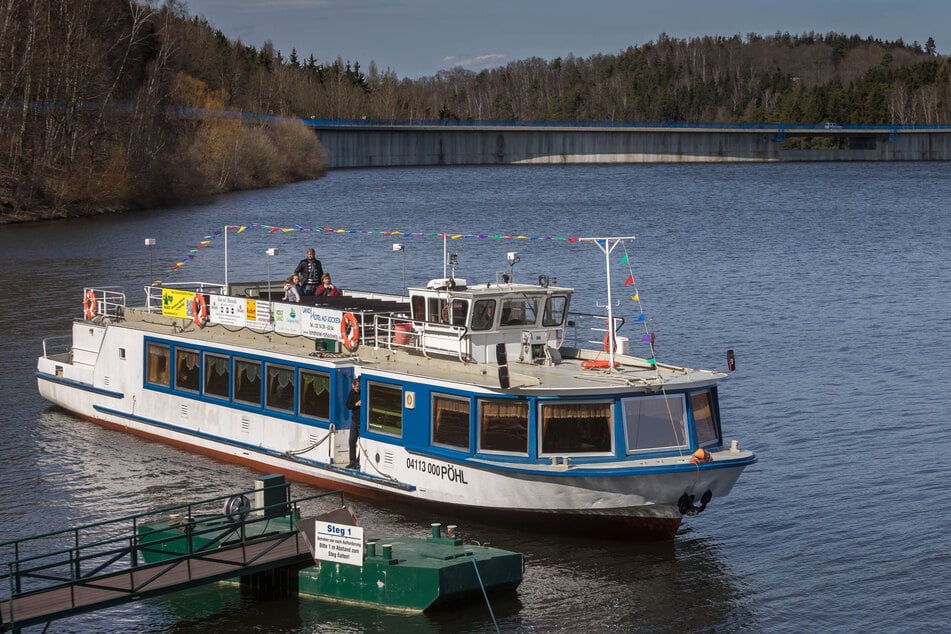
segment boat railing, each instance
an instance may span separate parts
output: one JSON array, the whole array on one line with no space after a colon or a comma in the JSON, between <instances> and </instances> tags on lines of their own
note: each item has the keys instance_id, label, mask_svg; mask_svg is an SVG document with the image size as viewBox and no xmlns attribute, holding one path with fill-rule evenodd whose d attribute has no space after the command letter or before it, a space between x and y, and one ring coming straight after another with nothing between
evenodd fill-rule
<instances>
[{"instance_id":1,"label":"boat railing","mask_svg":"<svg viewBox=\"0 0 951 634\"><path fill-rule=\"evenodd\" d=\"M466 361L471 358L471 346L467 327L421 321L411 320L404 317L384 315L376 315L374 321L374 337L377 346L389 349L400 349L421 354L427 358L434 355L455 357L462 361Z\"/></svg>"},{"instance_id":2,"label":"boat railing","mask_svg":"<svg viewBox=\"0 0 951 634\"><path fill-rule=\"evenodd\" d=\"M44 338L42 341L43 358L62 357L68 357L71 352L72 335L57 335Z\"/></svg>"},{"instance_id":3,"label":"boat railing","mask_svg":"<svg viewBox=\"0 0 951 634\"><path fill-rule=\"evenodd\" d=\"M225 285L221 284L213 283L197 281L199 282L180 282L161 284L148 285L144 287L146 302L146 310L149 312L156 312L161 313L163 305L163 291L167 289L178 291L207 294L224 294Z\"/></svg>"},{"instance_id":4,"label":"boat railing","mask_svg":"<svg viewBox=\"0 0 951 634\"><path fill-rule=\"evenodd\" d=\"M604 314L584 313L571 312L566 325L566 343L575 348L597 349L606 351L608 347L607 339L609 335L608 322L608 316ZM619 353L627 353L625 348L628 338L618 334L625 323L624 317L614 316L616 346Z\"/></svg>"},{"instance_id":5,"label":"boat railing","mask_svg":"<svg viewBox=\"0 0 951 634\"><path fill-rule=\"evenodd\" d=\"M84 317L89 320L99 316L104 316L116 319L122 319L126 305L126 297L123 287L117 286L105 286L103 287L88 287L84 289Z\"/></svg>"}]
</instances>

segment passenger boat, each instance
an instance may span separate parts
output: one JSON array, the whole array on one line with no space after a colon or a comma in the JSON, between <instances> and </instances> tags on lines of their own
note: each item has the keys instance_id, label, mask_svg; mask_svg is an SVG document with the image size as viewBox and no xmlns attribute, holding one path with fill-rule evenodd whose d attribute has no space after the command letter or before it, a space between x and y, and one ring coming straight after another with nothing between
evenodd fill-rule
<instances>
[{"instance_id":1,"label":"passenger boat","mask_svg":"<svg viewBox=\"0 0 951 634\"><path fill-rule=\"evenodd\" d=\"M653 339L640 312L631 319L613 314L610 254L631 237L574 239L595 245L604 255L608 300L604 314L570 312L573 290L543 276L529 283L514 281L514 269L471 283L450 273L399 295L349 290L339 297L305 297L302 304L283 303L267 282L190 283L149 284L142 306L127 305L125 292L117 287L84 289L82 318L73 321L71 337L46 339L35 371L41 396L86 419L299 480L369 498L435 506L488 521L508 521L530 528L636 540L672 540L684 516L699 514L714 499L728 495L743 470L757 460L753 453L723 441L717 386L727 373L669 365L653 359ZM349 412L345 405L352 378L359 378L362 400L357 466L348 466ZM649 356L631 355L623 326L641 327Z\"/></svg>"}]
</instances>

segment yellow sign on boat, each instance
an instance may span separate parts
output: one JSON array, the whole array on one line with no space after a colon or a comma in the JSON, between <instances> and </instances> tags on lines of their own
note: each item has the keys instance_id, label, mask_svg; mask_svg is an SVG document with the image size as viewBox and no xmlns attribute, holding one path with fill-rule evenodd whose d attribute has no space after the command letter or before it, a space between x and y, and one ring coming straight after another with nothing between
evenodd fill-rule
<instances>
[{"instance_id":1,"label":"yellow sign on boat","mask_svg":"<svg viewBox=\"0 0 951 634\"><path fill-rule=\"evenodd\" d=\"M162 314L166 316L185 318L192 318L192 305L194 298L194 291L187 291L175 289L163 288L162 293Z\"/></svg>"}]
</instances>

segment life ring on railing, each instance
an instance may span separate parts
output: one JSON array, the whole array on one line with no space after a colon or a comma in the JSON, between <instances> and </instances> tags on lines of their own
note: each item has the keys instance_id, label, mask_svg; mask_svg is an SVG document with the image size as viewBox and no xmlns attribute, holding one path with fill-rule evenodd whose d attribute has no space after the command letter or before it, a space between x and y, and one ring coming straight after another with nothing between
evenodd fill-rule
<instances>
[{"instance_id":1,"label":"life ring on railing","mask_svg":"<svg viewBox=\"0 0 951 634\"><path fill-rule=\"evenodd\" d=\"M195 293L193 301L193 317L194 323L200 327L202 327L208 322L208 308L207 301L204 295L200 293Z\"/></svg>"},{"instance_id":2,"label":"life ring on railing","mask_svg":"<svg viewBox=\"0 0 951 634\"><path fill-rule=\"evenodd\" d=\"M84 315L86 319L91 319L97 315L97 302L95 292L91 289L87 289L84 296L83 309L84 307Z\"/></svg>"},{"instance_id":3,"label":"life ring on railing","mask_svg":"<svg viewBox=\"0 0 951 634\"><path fill-rule=\"evenodd\" d=\"M581 362L581 367L584 369L605 369L610 367L610 360L585 360ZM620 367L621 363L615 360L614 367L616 368Z\"/></svg>"},{"instance_id":4,"label":"life ring on railing","mask_svg":"<svg viewBox=\"0 0 951 634\"><path fill-rule=\"evenodd\" d=\"M340 330L340 334L343 345L347 350L352 352L356 350L359 344L359 339L360 335L359 328L356 318L352 313L348 312L343 315L341 321Z\"/></svg>"}]
</instances>

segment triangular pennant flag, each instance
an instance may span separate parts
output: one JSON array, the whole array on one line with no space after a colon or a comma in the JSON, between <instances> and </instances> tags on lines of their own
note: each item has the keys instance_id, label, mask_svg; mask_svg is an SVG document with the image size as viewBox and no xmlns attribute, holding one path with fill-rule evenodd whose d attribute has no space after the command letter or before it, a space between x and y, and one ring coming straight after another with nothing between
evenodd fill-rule
<instances>
[{"instance_id":1,"label":"triangular pennant flag","mask_svg":"<svg viewBox=\"0 0 951 634\"><path fill-rule=\"evenodd\" d=\"M625 264L629 262L629 259L627 254L626 254L619 260L618 264Z\"/></svg>"},{"instance_id":2,"label":"triangular pennant flag","mask_svg":"<svg viewBox=\"0 0 951 634\"><path fill-rule=\"evenodd\" d=\"M639 340L642 342L650 342L651 340L651 339L650 335L645 335Z\"/></svg>"},{"instance_id":3,"label":"triangular pennant flag","mask_svg":"<svg viewBox=\"0 0 951 634\"><path fill-rule=\"evenodd\" d=\"M633 285L634 283L634 279L632 275L629 275L627 279L625 281L625 285Z\"/></svg>"},{"instance_id":4,"label":"triangular pennant flag","mask_svg":"<svg viewBox=\"0 0 951 634\"><path fill-rule=\"evenodd\" d=\"M644 322L646 319L646 315L643 313L641 313L637 316L636 321L640 322Z\"/></svg>"},{"instance_id":5,"label":"triangular pennant flag","mask_svg":"<svg viewBox=\"0 0 951 634\"><path fill-rule=\"evenodd\" d=\"M637 294L631 296L632 301L639 301L639 294L635 293Z\"/></svg>"}]
</instances>

